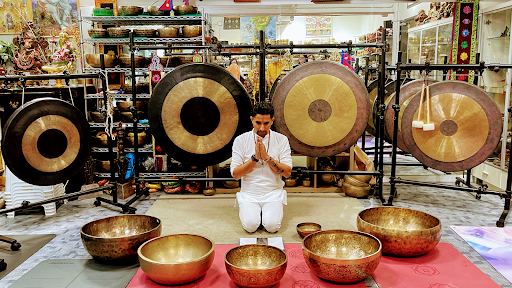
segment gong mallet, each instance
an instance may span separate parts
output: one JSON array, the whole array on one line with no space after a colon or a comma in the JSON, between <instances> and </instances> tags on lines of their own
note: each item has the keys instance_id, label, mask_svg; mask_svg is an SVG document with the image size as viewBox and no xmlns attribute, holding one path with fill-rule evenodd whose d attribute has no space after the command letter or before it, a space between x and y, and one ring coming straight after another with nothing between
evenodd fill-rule
<instances>
[{"instance_id":1,"label":"gong mallet","mask_svg":"<svg viewBox=\"0 0 512 288\"><path fill-rule=\"evenodd\" d=\"M430 97L429 86L427 86L426 89L426 107L427 113L426 111L427 117L427 123L423 125L423 131L431 131L435 130L435 125L434 123L430 123Z\"/></svg>"},{"instance_id":2,"label":"gong mallet","mask_svg":"<svg viewBox=\"0 0 512 288\"><path fill-rule=\"evenodd\" d=\"M424 99L425 83L424 83L422 87L420 101L419 109L418 114L417 120L414 120L412 123L412 127L415 128L423 128L424 123L421 119L422 105Z\"/></svg>"}]
</instances>

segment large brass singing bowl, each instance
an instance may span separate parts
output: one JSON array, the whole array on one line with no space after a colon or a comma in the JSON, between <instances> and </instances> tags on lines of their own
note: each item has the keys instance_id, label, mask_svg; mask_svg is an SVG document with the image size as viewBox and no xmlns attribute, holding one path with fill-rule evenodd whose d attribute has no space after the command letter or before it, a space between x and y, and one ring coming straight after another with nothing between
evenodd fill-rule
<instances>
[{"instance_id":1,"label":"large brass singing bowl","mask_svg":"<svg viewBox=\"0 0 512 288\"><path fill-rule=\"evenodd\" d=\"M372 274L379 264L382 254L382 243L375 237L365 233L355 231L335 230L327 230L308 235L303 241L303 252L305 260L311 271L318 277L325 280L344 284L360 282Z\"/></svg>"},{"instance_id":2,"label":"large brass singing bowl","mask_svg":"<svg viewBox=\"0 0 512 288\"><path fill-rule=\"evenodd\" d=\"M231 248L225 255L225 264L228 275L239 287L253 287L262 288L271 287L279 283L281 279L284 275L287 267L287 254L280 249L272 246L262 245L245 245Z\"/></svg>"},{"instance_id":3,"label":"large brass singing bowl","mask_svg":"<svg viewBox=\"0 0 512 288\"><path fill-rule=\"evenodd\" d=\"M434 249L440 240L442 232L441 221L437 218L426 213L419 211L405 208L387 207L377 207L364 210L358 214L357 223L357 230L371 234L378 238L382 242L383 248L383 253L395 256L404 257L413 257L423 255Z\"/></svg>"},{"instance_id":4,"label":"large brass singing bowl","mask_svg":"<svg viewBox=\"0 0 512 288\"><path fill-rule=\"evenodd\" d=\"M138 252L139 260L141 268L151 280L160 284L171 285L178 285L188 283L196 280L205 275L213 263L215 255L215 243L204 236L185 234L178 234L165 236L150 240L139 247Z\"/></svg>"},{"instance_id":5,"label":"large brass singing bowl","mask_svg":"<svg viewBox=\"0 0 512 288\"><path fill-rule=\"evenodd\" d=\"M146 241L156 237L160 236L162 227L160 219L151 216L141 215L124 215L122 216L117 216L96 220L85 225L81 229L81 236L82 242L86 250L95 260L102 261L120 261L130 259L136 259L137 249Z\"/></svg>"}]
</instances>

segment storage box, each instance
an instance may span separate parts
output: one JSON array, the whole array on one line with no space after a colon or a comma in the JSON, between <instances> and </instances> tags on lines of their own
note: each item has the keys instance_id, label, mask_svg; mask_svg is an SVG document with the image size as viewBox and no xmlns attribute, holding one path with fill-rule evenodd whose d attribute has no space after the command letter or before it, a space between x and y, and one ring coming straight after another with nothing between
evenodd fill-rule
<instances>
[{"instance_id":1,"label":"storage box","mask_svg":"<svg viewBox=\"0 0 512 288\"><path fill-rule=\"evenodd\" d=\"M129 182L122 184L118 183L117 186L117 191L118 199L126 199L131 196L135 193L135 189L132 186L132 181L129 181Z\"/></svg>"}]
</instances>

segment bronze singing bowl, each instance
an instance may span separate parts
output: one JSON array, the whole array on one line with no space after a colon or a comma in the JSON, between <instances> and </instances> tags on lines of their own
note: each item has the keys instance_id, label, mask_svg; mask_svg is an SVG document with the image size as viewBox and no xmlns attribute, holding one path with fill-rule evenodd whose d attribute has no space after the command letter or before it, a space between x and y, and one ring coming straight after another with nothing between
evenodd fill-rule
<instances>
[{"instance_id":1,"label":"bronze singing bowl","mask_svg":"<svg viewBox=\"0 0 512 288\"><path fill-rule=\"evenodd\" d=\"M100 55L101 54L85 54L86 62L92 67L97 68L101 68ZM113 55L104 54L104 63L106 68L110 68L115 66L116 57L117 56Z\"/></svg>"},{"instance_id":2,"label":"bronze singing bowl","mask_svg":"<svg viewBox=\"0 0 512 288\"><path fill-rule=\"evenodd\" d=\"M371 234L378 238L382 242L383 248L383 253L395 256L404 257L413 257L423 255L435 248L441 238L442 230L440 219L420 211L405 208L387 207L377 207L367 209L362 211L358 214L357 223L358 230L364 232Z\"/></svg>"},{"instance_id":3,"label":"bronze singing bowl","mask_svg":"<svg viewBox=\"0 0 512 288\"><path fill-rule=\"evenodd\" d=\"M175 27L165 27L157 29L158 37L163 38L174 38L178 37L179 31L179 29Z\"/></svg>"},{"instance_id":4,"label":"bronze singing bowl","mask_svg":"<svg viewBox=\"0 0 512 288\"><path fill-rule=\"evenodd\" d=\"M271 287L279 283L285 273L287 266L287 254L280 249L272 246L262 245L245 245L231 248L225 255L225 264L228 275L239 287L253 287L262 288Z\"/></svg>"},{"instance_id":5,"label":"bronze singing bowl","mask_svg":"<svg viewBox=\"0 0 512 288\"><path fill-rule=\"evenodd\" d=\"M304 223L299 223L297 226L297 233L301 236L299 237L303 238L313 233L315 233L319 231L321 231L321 225L316 223L306 222Z\"/></svg>"},{"instance_id":6,"label":"bronze singing bowl","mask_svg":"<svg viewBox=\"0 0 512 288\"><path fill-rule=\"evenodd\" d=\"M183 36L186 38L198 37L199 36L202 34L202 27L200 26L185 26L182 28L183 34Z\"/></svg>"},{"instance_id":7,"label":"bronze singing bowl","mask_svg":"<svg viewBox=\"0 0 512 288\"><path fill-rule=\"evenodd\" d=\"M372 274L379 264L382 254L382 244L377 238L369 234L355 231L335 230L328 230L311 234L304 238L302 247L305 260L311 271L318 277L325 280L333 282L346 284L360 282Z\"/></svg>"},{"instance_id":8,"label":"bronze singing bowl","mask_svg":"<svg viewBox=\"0 0 512 288\"><path fill-rule=\"evenodd\" d=\"M345 181L342 187L342 191L348 196L357 198L366 197L369 193L372 187L368 184L364 184L367 186L357 186L350 184L349 183Z\"/></svg>"},{"instance_id":9,"label":"bronze singing bowl","mask_svg":"<svg viewBox=\"0 0 512 288\"><path fill-rule=\"evenodd\" d=\"M173 11L174 9L175 15L175 16L186 15L192 15L197 14L197 7L193 6L184 5L180 5L178 6L174 6Z\"/></svg>"},{"instance_id":10,"label":"bronze singing bowl","mask_svg":"<svg viewBox=\"0 0 512 288\"><path fill-rule=\"evenodd\" d=\"M214 242L207 238L199 235L179 234L159 237L151 240L141 245L137 251L141 268L151 280L158 283L168 285L177 285L191 282L196 280L203 276L211 266L214 260L215 254L215 246Z\"/></svg>"},{"instance_id":11,"label":"bronze singing bowl","mask_svg":"<svg viewBox=\"0 0 512 288\"><path fill-rule=\"evenodd\" d=\"M87 251L95 260L102 261L118 261L136 258L138 247L148 240L160 236L162 227L160 219L151 216L141 215L124 215L122 216L117 216L96 220L85 225L81 229L81 237L84 247Z\"/></svg>"},{"instance_id":12,"label":"bronze singing bowl","mask_svg":"<svg viewBox=\"0 0 512 288\"><path fill-rule=\"evenodd\" d=\"M344 175L344 183L347 183L354 186L363 187L367 187L368 185L368 183L358 180L351 175Z\"/></svg>"}]
</instances>

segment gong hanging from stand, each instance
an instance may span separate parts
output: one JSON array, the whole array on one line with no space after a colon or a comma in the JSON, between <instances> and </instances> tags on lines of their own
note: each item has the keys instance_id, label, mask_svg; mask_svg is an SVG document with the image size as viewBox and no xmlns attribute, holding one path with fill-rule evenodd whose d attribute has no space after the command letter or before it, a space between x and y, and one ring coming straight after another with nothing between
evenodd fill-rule
<instances>
[{"instance_id":1,"label":"gong hanging from stand","mask_svg":"<svg viewBox=\"0 0 512 288\"><path fill-rule=\"evenodd\" d=\"M51 98L40 98L31 101L20 107L9 117L4 128L2 142L2 153L7 166L19 179L31 184L44 186L53 185L64 182L80 171L84 166L91 149L91 135L88 123L81 111L67 102L59 99Z\"/></svg>"},{"instance_id":2,"label":"gong hanging from stand","mask_svg":"<svg viewBox=\"0 0 512 288\"><path fill-rule=\"evenodd\" d=\"M203 166L215 165L230 158L234 139L239 135L250 130L251 126L250 116L252 107L246 91L242 84L226 69L210 64L201 63L180 66L162 78L156 86L150 99L148 109L149 121L152 133L156 141L165 151L178 161L194 165Z\"/></svg>"},{"instance_id":3,"label":"gong hanging from stand","mask_svg":"<svg viewBox=\"0 0 512 288\"><path fill-rule=\"evenodd\" d=\"M398 120L399 124L397 134L397 147L403 151L407 153L409 152L405 144L402 136L401 125L401 121L403 114L405 108L415 94L422 91L421 90L424 83L427 86L432 84L438 82L437 80L428 79L424 80L405 81L408 82L400 88L400 97L399 101L400 109ZM386 99L386 106L384 114L385 132L386 137L389 138L391 144L394 131L394 122L395 112L392 106L395 104L395 97L396 93L394 92L390 97Z\"/></svg>"},{"instance_id":4,"label":"gong hanging from stand","mask_svg":"<svg viewBox=\"0 0 512 288\"><path fill-rule=\"evenodd\" d=\"M273 104L275 111L275 129L288 137L291 146L295 151L308 156L323 157L335 155L345 150L355 143L365 130L370 110L370 105L367 90L360 78L353 72L343 65L329 61L316 61L302 65L293 70L280 81L273 96Z\"/></svg>"},{"instance_id":5,"label":"gong hanging from stand","mask_svg":"<svg viewBox=\"0 0 512 288\"><path fill-rule=\"evenodd\" d=\"M430 95L430 123L435 125L435 129L431 131L425 131L420 128L412 128L412 121L417 120L420 103L421 91L414 96L405 108L401 123L403 139L410 153L422 163L427 166L441 171L450 172L468 170L484 162L493 152L500 140L503 126L501 113L495 101L482 89L469 83L458 81L445 81L429 85ZM426 123L427 103L425 94L422 106L422 116L420 120Z\"/></svg>"}]
</instances>

